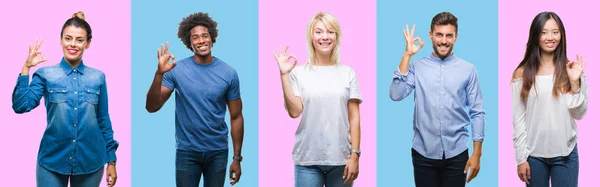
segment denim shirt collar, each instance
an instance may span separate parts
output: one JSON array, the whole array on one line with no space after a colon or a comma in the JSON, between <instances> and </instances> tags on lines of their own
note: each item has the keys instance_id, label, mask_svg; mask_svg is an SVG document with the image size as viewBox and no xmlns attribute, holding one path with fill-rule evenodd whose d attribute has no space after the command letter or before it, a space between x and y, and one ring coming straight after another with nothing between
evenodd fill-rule
<instances>
[{"instance_id":1,"label":"denim shirt collar","mask_svg":"<svg viewBox=\"0 0 600 187\"><path fill-rule=\"evenodd\" d=\"M76 67L74 68L67 62L66 61L63 57L60 63L61 68L66 71L65 72L68 76L71 72L75 72L76 71L82 74L83 74L84 70L86 67L83 62L83 60L81 60L80 64Z\"/></svg>"},{"instance_id":2,"label":"denim shirt collar","mask_svg":"<svg viewBox=\"0 0 600 187\"><path fill-rule=\"evenodd\" d=\"M455 58L454 54L452 54L448 56L443 60L440 58L433 55L433 53L432 53L428 56L427 57L428 59L434 62L441 63L439 64L444 64L449 63L455 60Z\"/></svg>"}]
</instances>

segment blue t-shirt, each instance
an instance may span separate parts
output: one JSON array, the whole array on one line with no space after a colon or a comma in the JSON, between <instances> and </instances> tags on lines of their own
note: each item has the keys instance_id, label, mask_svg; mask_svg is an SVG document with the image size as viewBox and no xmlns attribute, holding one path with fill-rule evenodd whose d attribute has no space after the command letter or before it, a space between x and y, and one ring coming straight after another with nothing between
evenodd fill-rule
<instances>
[{"instance_id":1,"label":"blue t-shirt","mask_svg":"<svg viewBox=\"0 0 600 187\"><path fill-rule=\"evenodd\" d=\"M216 58L210 64L204 65L196 63L193 56L177 62L177 66L170 71L164 74L162 84L175 92L176 106L175 116L176 132L176 147L180 150L197 151L201 152L228 149L228 128L224 119L227 107L226 108L227 101L240 99L239 81L238 76L235 70L220 59Z\"/></svg>"}]
</instances>

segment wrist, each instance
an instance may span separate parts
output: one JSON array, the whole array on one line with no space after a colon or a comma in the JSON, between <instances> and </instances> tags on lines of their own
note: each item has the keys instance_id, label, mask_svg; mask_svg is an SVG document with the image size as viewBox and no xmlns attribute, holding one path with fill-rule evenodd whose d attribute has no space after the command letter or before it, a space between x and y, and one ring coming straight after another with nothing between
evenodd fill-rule
<instances>
[{"instance_id":1,"label":"wrist","mask_svg":"<svg viewBox=\"0 0 600 187\"><path fill-rule=\"evenodd\" d=\"M403 57L411 57L415 54L408 51L406 51L403 53Z\"/></svg>"},{"instance_id":2,"label":"wrist","mask_svg":"<svg viewBox=\"0 0 600 187\"><path fill-rule=\"evenodd\" d=\"M243 159L244 158L240 155L235 155L237 156L233 156L233 161L235 162L238 161L236 162L241 162Z\"/></svg>"}]
</instances>

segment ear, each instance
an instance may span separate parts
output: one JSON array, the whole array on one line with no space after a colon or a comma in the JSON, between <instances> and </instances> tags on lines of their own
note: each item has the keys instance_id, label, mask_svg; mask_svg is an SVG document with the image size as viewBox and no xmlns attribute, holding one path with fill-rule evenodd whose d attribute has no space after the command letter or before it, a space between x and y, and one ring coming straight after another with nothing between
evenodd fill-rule
<instances>
[{"instance_id":1,"label":"ear","mask_svg":"<svg viewBox=\"0 0 600 187\"><path fill-rule=\"evenodd\" d=\"M87 43L85 47L85 49L88 49L90 47L92 40L88 40L90 41L87 41Z\"/></svg>"},{"instance_id":2,"label":"ear","mask_svg":"<svg viewBox=\"0 0 600 187\"><path fill-rule=\"evenodd\" d=\"M433 34L431 30L429 32L429 37L432 42L433 40Z\"/></svg>"}]
</instances>

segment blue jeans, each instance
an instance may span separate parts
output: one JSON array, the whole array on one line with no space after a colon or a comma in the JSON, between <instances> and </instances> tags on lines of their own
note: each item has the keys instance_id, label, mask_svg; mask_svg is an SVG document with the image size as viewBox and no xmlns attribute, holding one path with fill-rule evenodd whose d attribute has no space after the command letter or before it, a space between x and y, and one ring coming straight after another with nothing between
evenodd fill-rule
<instances>
[{"instance_id":1,"label":"blue jeans","mask_svg":"<svg viewBox=\"0 0 600 187\"><path fill-rule=\"evenodd\" d=\"M178 150L176 152L176 185L179 187L199 187L201 176L204 175L204 187L220 187L224 186L225 180L228 153L228 149L224 149L224 150L201 152Z\"/></svg>"},{"instance_id":2,"label":"blue jeans","mask_svg":"<svg viewBox=\"0 0 600 187\"><path fill-rule=\"evenodd\" d=\"M89 174L77 175L65 175L61 174L48 170L44 168L38 164L36 168L36 179L37 187L67 187L70 178L70 187L89 187L100 186L101 181L103 177L103 171L104 167L100 168L99 170Z\"/></svg>"},{"instance_id":3,"label":"blue jeans","mask_svg":"<svg viewBox=\"0 0 600 187\"><path fill-rule=\"evenodd\" d=\"M560 157L548 158L528 157L527 161L530 167L531 179L529 179L530 185L526 185L529 187L549 187L551 182L553 187L555 186L560 187L575 187L578 185L578 181L579 161L578 157L577 144L573 150L568 156Z\"/></svg>"},{"instance_id":4,"label":"blue jeans","mask_svg":"<svg viewBox=\"0 0 600 187\"><path fill-rule=\"evenodd\" d=\"M339 166L303 166L295 165L295 187L324 187L322 186L330 187L352 187L353 183L348 184L344 184L343 173L344 173L345 165Z\"/></svg>"}]
</instances>

